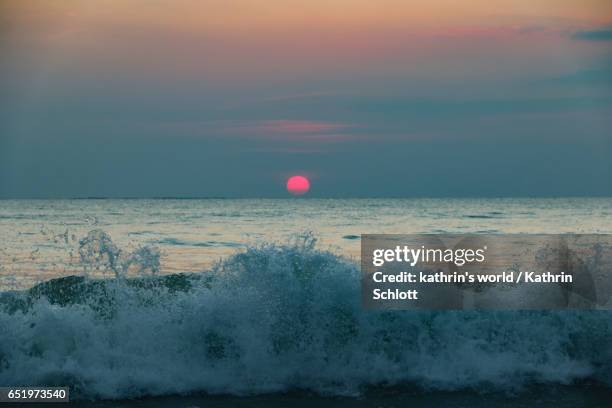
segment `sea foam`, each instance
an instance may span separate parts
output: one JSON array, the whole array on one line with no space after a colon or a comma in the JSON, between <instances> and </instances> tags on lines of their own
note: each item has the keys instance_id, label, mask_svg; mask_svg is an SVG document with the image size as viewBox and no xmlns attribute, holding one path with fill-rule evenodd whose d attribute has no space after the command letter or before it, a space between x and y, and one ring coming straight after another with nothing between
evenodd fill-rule
<instances>
[{"instance_id":1,"label":"sea foam","mask_svg":"<svg viewBox=\"0 0 612 408\"><path fill-rule=\"evenodd\" d=\"M514 390L537 383L565 384L582 380L612 384L612 313L604 311L495 312L479 311L406 311L367 312L360 305L360 270L354 262L317 248L310 235L287 245L267 244L249 247L203 273L156 276L155 251L141 249L137 253L118 255L119 249L98 231L82 242L82 258L98 264L106 262L117 270L141 262L152 275L132 279L119 274L113 279L99 280L83 277L71 277L45 282L25 292L3 293L0 299L0 385L69 385L75 398L108 399L195 393L247 395L295 390L307 390L326 395L357 395L369 386L416 386L426 390L489 389Z\"/></svg>"}]
</instances>

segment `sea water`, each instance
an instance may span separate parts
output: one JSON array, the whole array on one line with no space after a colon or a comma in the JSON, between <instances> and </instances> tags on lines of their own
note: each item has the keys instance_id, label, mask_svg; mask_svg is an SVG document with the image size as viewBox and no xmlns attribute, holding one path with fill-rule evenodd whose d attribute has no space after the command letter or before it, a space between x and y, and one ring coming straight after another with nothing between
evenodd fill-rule
<instances>
[{"instance_id":1,"label":"sea water","mask_svg":"<svg viewBox=\"0 0 612 408\"><path fill-rule=\"evenodd\" d=\"M291 199L119 200L0 200L0 287L23 288L51 278L79 273L84 269L78 252L80 240L93 230L104 230L116 245L125 250L148 246L160 249L160 273L168 273L203 270L220 260L251 245L267 242L286 243L297 234L312 232L318 241L318 247L350 259L358 260L361 233L551 233L612 233L612 198L561 198L557 199Z\"/></svg>"},{"instance_id":2,"label":"sea water","mask_svg":"<svg viewBox=\"0 0 612 408\"><path fill-rule=\"evenodd\" d=\"M612 313L604 311L530 311L480 312L476 311L366 312L360 305L359 238L364 233L612 233L612 198L564 198L556 199L419 199L165 200L0 200L0 385L69 385L77 398L111 399L194 394L262 395L300 391L322 396L359 396L372 388L415 387L425 393L477 391L516 392L537 385L595 384L607 391L612 383Z\"/></svg>"}]
</instances>

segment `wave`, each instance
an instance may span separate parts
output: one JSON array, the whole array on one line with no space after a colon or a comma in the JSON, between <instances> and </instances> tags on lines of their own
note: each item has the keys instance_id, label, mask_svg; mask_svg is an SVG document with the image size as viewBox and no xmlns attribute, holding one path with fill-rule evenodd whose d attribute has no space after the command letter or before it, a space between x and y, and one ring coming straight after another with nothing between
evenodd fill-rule
<instances>
[{"instance_id":1,"label":"wave","mask_svg":"<svg viewBox=\"0 0 612 408\"><path fill-rule=\"evenodd\" d=\"M153 244L176 246L181 246L204 247L227 247L238 248L243 246L242 244L234 242L212 241L192 241L179 239L177 238L169 237L151 241L149 242Z\"/></svg>"},{"instance_id":2,"label":"wave","mask_svg":"<svg viewBox=\"0 0 612 408\"><path fill-rule=\"evenodd\" d=\"M345 235L341 238L349 240L357 240L361 239L361 236L359 235Z\"/></svg>"},{"instance_id":3,"label":"wave","mask_svg":"<svg viewBox=\"0 0 612 408\"><path fill-rule=\"evenodd\" d=\"M586 380L612 385L612 314L604 311L439 311L374 312L361 309L360 269L353 262L328 252L318 250L311 235L287 245L267 244L252 246L202 273L155 276L155 268L145 276L130 278L117 274L117 278L104 280L75 276L46 281L24 292L7 292L0 294L0 385L68 385L76 398L113 399L196 393L247 395L304 390L326 395L358 395L367 387L416 386L428 391L469 389L484 390L516 390L535 384L564 384ZM108 256L119 251L98 231L93 236L116 268L122 256ZM141 262L147 253L155 255L154 251L139 251ZM134 262L134 253L123 257Z\"/></svg>"}]
</instances>

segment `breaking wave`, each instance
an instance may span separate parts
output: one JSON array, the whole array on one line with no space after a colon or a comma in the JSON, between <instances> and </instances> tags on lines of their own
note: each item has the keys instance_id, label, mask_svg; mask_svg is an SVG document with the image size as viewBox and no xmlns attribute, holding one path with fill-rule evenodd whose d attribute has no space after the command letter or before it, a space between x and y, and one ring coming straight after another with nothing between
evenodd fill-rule
<instances>
[{"instance_id":1,"label":"breaking wave","mask_svg":"<svg viewBox=\"0 0 612 408\"><path fill-rule=\"evenodd\" d=\"M487 311L444 311L372 312L361 309L360 269L353 262L317 248L311 235L286 245L266 244L248 248L203 273L157 276L159 253L145 247L125 255L99 230L80 242L83 260L114 269L117 277L105 280L74 276L44 282L24 292L0 293L0 385L68 385L78 398L109 399L196 393L251 394L307 390L326 395L357 395L369 386L416 386L426 390L488 389L517 390L533 384L565 384L584 380L612 384L612 314L604 311L495 312ZM140 277L128 278L121 272L134 267L143 272Z\"/></svg>"}]
</instances>

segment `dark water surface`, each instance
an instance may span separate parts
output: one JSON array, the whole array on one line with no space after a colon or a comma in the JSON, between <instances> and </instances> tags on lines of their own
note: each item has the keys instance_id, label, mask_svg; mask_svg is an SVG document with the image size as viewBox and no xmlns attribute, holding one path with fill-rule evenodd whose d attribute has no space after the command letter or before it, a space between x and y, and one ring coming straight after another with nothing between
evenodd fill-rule
<instances>
[{"instance_id":1,"label":"dark water surface","mask_svg":"<svg viewBox=\"0 0 612 408\"><path fill-rule=\"evenodd\" d=\"M425 393L427 392L391 389L370 391L362 397L323 397L311 394L294 393L279 395L268 395L245 397L223 396L175 396L129 400L107 401L79 401L66 404L27 404L28 407L45 407L106 408L196 408L224 408L233 407L238 408L259 407L274 408L279 407L354 408L374 407L379 408L393 408L408 407L412 408L447 407L459 408L518 407L542 407L565 408L588 407L610 407L612 400L612 390L604 386L586 384L573 386L540 386L516 394L500 393L481 393L470 391ZM5 406L16 406L16 404L6 404Z\"/></svg>"}]
</instances>

